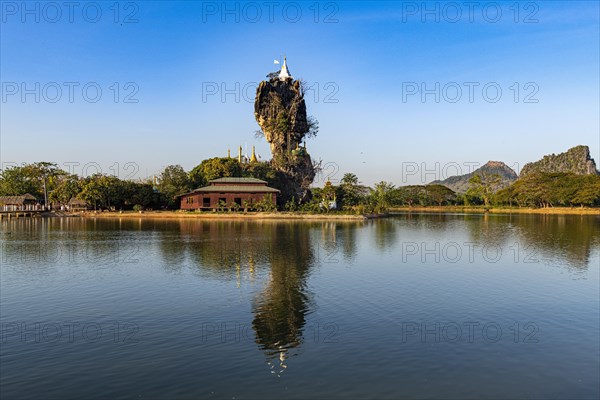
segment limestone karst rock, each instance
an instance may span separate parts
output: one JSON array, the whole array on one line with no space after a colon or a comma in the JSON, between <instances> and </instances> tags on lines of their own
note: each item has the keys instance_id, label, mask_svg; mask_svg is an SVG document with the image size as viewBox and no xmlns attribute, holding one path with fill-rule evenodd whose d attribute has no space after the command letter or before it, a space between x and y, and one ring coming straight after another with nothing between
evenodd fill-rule
<instances>
[{"instance_id":1,"label":"limestone karst rock","mask_svg":"<svg viewBox=\"0 0 600 400\"><path fill-rule=\"evenodd\" d=\"M473 175L480 175L484 174L489 175L496 175L500 176L500 181L498 186L495 190L501 189L507 187L515 181L516 181L518 177L516 173L509 167L505 163L497 161L488 161L487 163L470 173L458 176L452 176L446 179L430 182L430 184L440 184L445 186L458 193L465 193L468 189L470 185L469 181Z\"/></svg>"},{"instance_id":2,"label":"limestone karst rock","mask_svg":"<svg viewBox=\"0 0 600 400\"><path fill-rule=\"evenodd\" d=\"M288 73L285 61L280 74L270 74L268 80L260 83L257 88L254 109L255 118L265 138L270 144L272 155L272 165L282 175L281 200L284 203L293 198L300 201L306 201L310 196L309 187L315 176L315 170L311 158L302 143L306 136L311 130L311 122L307 116L306 106L300 81L293 79Z\"/></svg>"},{"instance_id":3,"label":"limestone karst rock","mask_svg":"<svg viewBox=\"0 0 600 400\"><path fill-rule=\"evenodd\" d=\"M300 143L309 129L306 112L306 106L298 81L280 81L278 78L260 82L258 87L255 102L255 117L264 134L266 139L270 144L272 154L285 153L295 149Z\"/></svg>"},{"instance_id":4,"label":"limestone karst rock","mask_svg":"<svg viewBox=\"0 0 600 400\"><path fill-rule=\"evenodd\" d=\"M532 173L539 172L562 172L573 173L579 175L598 174L597 168L595 162L590 155L589 146L580 145L572 148L563 153L544 156L541 160L534 162L525 164L519 177L523 177Z\"/></svg>"}]
</instances>

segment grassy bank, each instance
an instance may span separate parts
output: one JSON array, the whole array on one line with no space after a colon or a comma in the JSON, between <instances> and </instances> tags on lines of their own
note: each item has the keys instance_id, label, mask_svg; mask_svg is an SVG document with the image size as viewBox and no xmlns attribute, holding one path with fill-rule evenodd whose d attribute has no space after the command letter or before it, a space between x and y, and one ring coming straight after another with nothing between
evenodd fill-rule
<instances>
[{"instance_id":1,"label":"grassy bank","mask_svg":"<svg viewBox=\"0 0 600 400\"><path fill-rule=\"evenodd\" d=\"M312 214L285 212L262 213L260 212L236 213L232 212L226 213L198 212L164 211L145 211L141 213L132 211L126 211L122 212L86 212L78 214L82 217L89 218L166 218L189 219L218 220L325 220L348 221L363 221L368 219L384 217L386 215L363 215L341 214Z\"/></svg>"},{"instance_id":2,"label":"grassy bank","mask_svg":"<svg viewBox=\"0 0 600 400\"><path fill-rule=\"evenodd\" d=\"M600 215L600 208L562 207L532 208L511 208L507 207L491 208L478 207L448 206L432 206L428 207L398 207L389 210L392 212L438 212L442 213L447 212L484 213L522 214L544 214L567 215Z\"/></svg>"},{"instance_id":3,"label":"grassy bank","mask_svg":"<svg viewBox=\"0 0 600 400\"><path fill-rule=\"evenodd\" d=\"M390 214L381 214L359 215L339 213L323 214L313 214L297 212L227 212L223 213L203 212L159 211L145 211L141 213L133 211L124 211L122 212L83 212L78 214L60 215L55 216L78 216L88 218L142 218L146 219L157 218L185 219L220 220L309 220L362 221L390 216ZM600 215L600 208L577 208L562 207L540 208L495 208L451 206L431 206L427 207L398 207L390 209L390 213L421 212L450 213L476 213L521 214L584 215Z\"/></svg>"}]
</instances>

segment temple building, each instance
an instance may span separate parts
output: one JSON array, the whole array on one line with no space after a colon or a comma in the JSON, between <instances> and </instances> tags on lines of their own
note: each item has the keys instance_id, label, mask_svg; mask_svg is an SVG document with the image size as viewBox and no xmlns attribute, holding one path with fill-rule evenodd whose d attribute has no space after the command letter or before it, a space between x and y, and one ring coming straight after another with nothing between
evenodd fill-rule
<instances>
[{"instance_id":1,"label":"temple building","mask_svg":"<svg viewBox=\"0 0 600 400\"><path fill-rule=\"evenodd\" d=\"M276 204L276 196L281 191L267 186L267 182L256 178L225 177L209 181L209 186L199 188L189 193L184 194L180 196L180 208L183 210L204 210L217 209L221 207L234 208L232 207L247 208L254 208L255 204L264 200L265 198L272 202L274 207Z\"/></svg>"}]
</instances>

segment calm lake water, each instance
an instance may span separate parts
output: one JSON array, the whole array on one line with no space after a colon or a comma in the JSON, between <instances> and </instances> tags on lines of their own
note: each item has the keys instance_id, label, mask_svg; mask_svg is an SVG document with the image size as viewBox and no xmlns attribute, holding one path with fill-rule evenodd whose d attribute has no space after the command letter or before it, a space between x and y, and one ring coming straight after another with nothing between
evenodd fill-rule
<instances>
[{"instance_id":1,"label":"calm lake water","mask_svg":"<svg viewBox=\"0 0 600 400\"><path fill-rule=\"evenodd\" d=\"M600 372L599 300L600 218L596 216L414 214L367 222L237 222L185 220L90 219L64 218L1 221L2 257L0 281L0 381L2 398L276 398L599 398Z\"/></svg>"}]
</instances>

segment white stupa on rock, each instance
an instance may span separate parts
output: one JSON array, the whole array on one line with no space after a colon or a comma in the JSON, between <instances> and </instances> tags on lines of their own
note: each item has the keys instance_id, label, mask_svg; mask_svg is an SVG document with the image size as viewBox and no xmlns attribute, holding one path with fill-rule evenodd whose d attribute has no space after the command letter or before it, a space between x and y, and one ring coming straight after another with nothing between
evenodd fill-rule
<instances>
[{"instance_id":1,"label":"white stupa on rock","mask_svg":"<svg viewBox=\"0 0 600 400\"><path fill-rule=\"evenodd\" d=\"M284 81L288 79L292 79L292 77L288 70L287 65L286 59L284 56L284 62L279 74L279 79L282 81Z\"/></svg>"}]
</instances>

